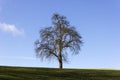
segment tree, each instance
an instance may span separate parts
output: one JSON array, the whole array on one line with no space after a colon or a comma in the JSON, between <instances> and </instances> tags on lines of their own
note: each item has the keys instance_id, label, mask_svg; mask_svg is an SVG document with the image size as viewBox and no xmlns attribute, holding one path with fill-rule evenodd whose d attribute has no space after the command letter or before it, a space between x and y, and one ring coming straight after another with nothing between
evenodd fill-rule
<instances>
[{"instance_id":1,"label":"tree","mask_svg":"<svg viewBox=\"0 0 120 80\"><path fill-rule=\"evenodd\" d=\"M52 18L52 22L53 26L52 27L48 27L40 30L40 40L37 40L35 43L36 47L35 50L37 54L37 57L40 57L42 59L47 58L51 58L53 57L57 59L59 63L59 68L62 69L63 67L63 61L67 61L67 54L70 53L74 54L78 54L81 47L82 42L83 43L81 39L83 38L79 35L79 34L75 29L75 27L70 26L69 22L67 21L65 16L62 16L58 14L54 14Z\"/></svg>"}]
</instances>

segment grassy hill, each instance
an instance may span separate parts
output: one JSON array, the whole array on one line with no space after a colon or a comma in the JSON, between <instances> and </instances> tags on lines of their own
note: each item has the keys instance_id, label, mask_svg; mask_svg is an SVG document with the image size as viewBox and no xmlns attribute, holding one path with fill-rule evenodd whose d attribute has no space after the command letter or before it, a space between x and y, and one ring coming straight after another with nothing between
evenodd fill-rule
<instances>
[{"instance_id":1,"label":"grassy hill","mask_svg":"<svg viewBox=\"0 0 120 80\"><path fill-rule=\"evenodd\" d=\"M43 68L32 68L16 67L5 67L1 66L0 69L0 80L120 80L120 71L116 70L102 70L86 69L65 69L61 70L57 69Z\"/></svg>"}]
</instances>

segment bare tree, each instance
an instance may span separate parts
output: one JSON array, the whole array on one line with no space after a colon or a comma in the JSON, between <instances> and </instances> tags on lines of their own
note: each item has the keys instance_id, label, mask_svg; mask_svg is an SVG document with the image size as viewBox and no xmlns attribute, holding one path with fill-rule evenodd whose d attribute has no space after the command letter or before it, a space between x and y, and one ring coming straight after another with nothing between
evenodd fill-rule
<instances>
[{"instance_id":1,"label":"bare tree","mask_svg":"<svg viewBox=\"0 0 120 80\"><path fill-rule=\"evenodd\" d=\"M40 57L41 59L54 57L55 58L58 60L59 64L59 68L62 69L63 67L63 61L67 61L67 54L70 53L74 54L78 54L82 43L83 43L81 39L82 38L79 34L75 29L75 27L70 26L69 22L67 21L65 16L62 16L58 14L54 14L52 18L53 27L52 25L52 27L48 27L40 30L40 40L38 40L35 42L36 46L35 50L37 54L37 57Z\"/></svg>"}]
</instances>

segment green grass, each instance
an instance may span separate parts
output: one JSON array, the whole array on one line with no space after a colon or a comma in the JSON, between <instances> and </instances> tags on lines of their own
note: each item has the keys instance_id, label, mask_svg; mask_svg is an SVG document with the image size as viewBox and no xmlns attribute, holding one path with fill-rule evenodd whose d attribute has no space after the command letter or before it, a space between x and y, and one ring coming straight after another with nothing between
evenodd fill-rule
<instances>
[{"instance_id":1,"label":"green grass","mask_svg":"<svg viewBox=\"0 0 120 80\"><path fill-rule=\"evenodd\" d=\"M89 69L65 69L61 70L57 69L45 68L32 68L16 67L7 67L1 66L0 69L0 80L120 80L120 71L118 70L105 70Z\"/></svg>"}]
</instances>

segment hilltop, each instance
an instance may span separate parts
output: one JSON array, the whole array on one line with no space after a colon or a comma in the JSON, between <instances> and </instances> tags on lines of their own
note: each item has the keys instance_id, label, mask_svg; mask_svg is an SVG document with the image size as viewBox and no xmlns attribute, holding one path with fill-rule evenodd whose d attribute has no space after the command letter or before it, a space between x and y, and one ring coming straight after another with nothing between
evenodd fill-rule
<instances>
[{"instance_id":1,"label":"hilltop","mask_svg":"<svg viewBox=\"0 0 120 80\"><path fill-rule=\"evenodd\" d=\"M120 71L118 70L100 70L98 69L99 70L95 69L65 69L61 70L52 68L39 68L23 67L14 67L0 66L0 80L120 80Z\"/></svg>"}]
</instances>

